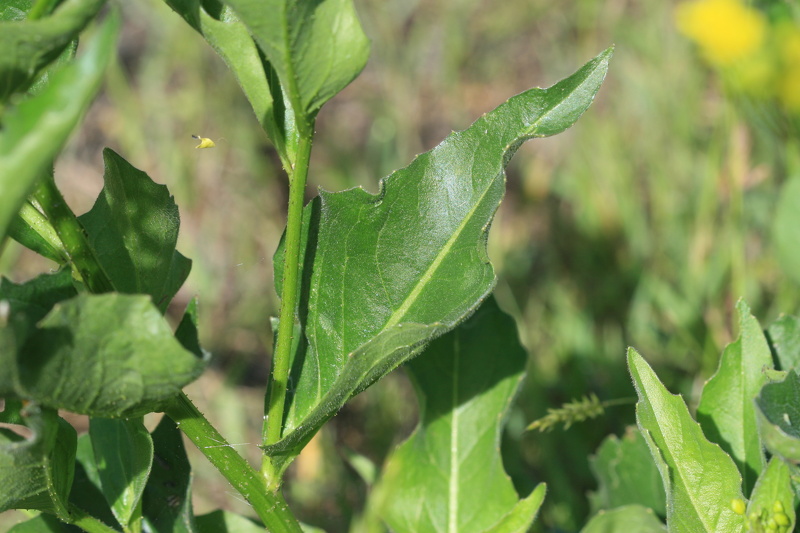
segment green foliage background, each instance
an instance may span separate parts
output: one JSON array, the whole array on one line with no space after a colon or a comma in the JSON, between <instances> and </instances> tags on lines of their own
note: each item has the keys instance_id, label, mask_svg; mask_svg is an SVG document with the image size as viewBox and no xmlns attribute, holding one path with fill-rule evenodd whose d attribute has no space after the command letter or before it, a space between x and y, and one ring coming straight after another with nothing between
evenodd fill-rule
<instances>
[{"instance_id":1,"label":"green foliage background","mask_svg":"<svg viewBox=\"0 0 800 533\"><path fill-rule=\"evenodd\" d=\"M362 0L356 3L373 50L365 72L320 112L310 182L331 191L361 185L374 192L381 178L515 94L532 86L550 86L613 42L617 46L610 73L591 110L566 134L524 145L509 165L508 194L494 223L488 247L500 279L496 295L501 307L516 317L523 342L529 351L528 376L511 411L504 441L507 468L522 495L544 480L549 491L536 527L579 530L590 510L587 492L595 488L588 459L607 433L623 434L626 425L635 423L633 405L613 408L605 418L545 434L523 433L526 425L557 405L594 391L602 400L635 395L624 361L628 344L647 356L667 388L697 402L696 387L714 372L722 348L737 336L736 299L744 296L763 325L799 307L798 273L784 271L770 235L781 186L791 175L790 147L763 130L748 127L672 23L673 3L618 0L511 1L501 3L476 0ZM55 174L75 212L87 212L102 186L102 147L108 145L158 181L167 184L181 210L182 228L178 248L195 262L188 283L176 300L176 316L193 295L199 294L203 344L215 354L214 368L188 389L214 424L243 452L256 459L261 417L260 387L265 383L271 339L264 318L277 312L270 260L283 228L286 187L277 158L230 73L214 52L161 1L122 2L124 26L119 58L107 77L105 89L59 163ZM398 372L349 403L292 466L287 496L300 518L334 531L345 531L351 522L369 532L369 516L355 516L366 490L350 451L380 464L417 421L414 395L404 374ZM193 463L198 514L219 506L245 510L202 457ZM17 282L50 266L10 242L0 260L0 272ZM214 150L194 150L193 133L213 138L218 144ZM0 516L9 525L22 515Z\"/></svg>"}]
</instances>

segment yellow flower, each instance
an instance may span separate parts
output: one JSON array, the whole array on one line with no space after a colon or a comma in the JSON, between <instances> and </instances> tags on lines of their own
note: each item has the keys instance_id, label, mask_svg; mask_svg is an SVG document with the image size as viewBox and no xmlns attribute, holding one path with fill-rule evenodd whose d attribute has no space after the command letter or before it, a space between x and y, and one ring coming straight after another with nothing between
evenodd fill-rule
<instances>
[{"instance_id":1,"label":"yellow flower","mask_svg":"<svg viewBox=\"0 0 800 533\"><path fill-rule=\"evenodd\" d=\"M697 0L679 5L676 11L676 21L680 31L699 45L703 54L710 63L722 67L727 66L757 51L764 41L767 23L763 15L758 11L743 4L738 0Z\"/></svg>"}]
</instances>

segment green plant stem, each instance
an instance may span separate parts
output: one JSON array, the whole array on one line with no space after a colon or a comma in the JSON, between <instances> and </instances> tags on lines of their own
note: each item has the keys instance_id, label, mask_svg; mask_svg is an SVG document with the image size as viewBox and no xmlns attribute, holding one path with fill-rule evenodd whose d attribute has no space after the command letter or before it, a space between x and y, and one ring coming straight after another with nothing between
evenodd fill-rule
<instances>
[{"instance_id":1,"label":"green plant stem","mask_svg":"<svg viewBox=\"0 0 800 533\"><path fill-rule=\"evenodd\" d=\"M56 185L52 174L48 174L38 183L34 193L34 197L41 207L45 215L51 223L68 254L73 265L82 278L90 292L97 294L115 291L114 287L106 274L100 266L88 242L87 234L75 215L66 203Z\"/></svg>"},{"instance_id":2,"label":"green plant stem","mask_svg":"<svg viewBox=\"0 0 800 533\"><path fill-rule=\"evenodd\" d=\"M283 277L278 332L272 367L272 372L265 412L266 416L262 436L263 444L268 445L280 441L288 379L298 294L298 281L301 274L300 255L300 247L305 189L312 142L311 134L302 136L298 146L296 161L290 180L289 201L285 242ZM262 471L269 484L274 487L280 484L274 478L269 457L265 456Z\"/></svg>"},{"instance_id":3,"label":"green plant stem","mask_svg":"<svg viewBox=\"0 0 800 533\"><path fill-rule=\"evenodd\" d=\"M27 20L36 20L41 18L51 13L55 4L55 0L37 0L34 4L29 11L27 16Z\"/></svg>"},{"instance_id":4,"label":"green plant stem","mask_svg":"<svg viewBox=\"0 0 800 533\"><path fill-rule=\"evenodd\" d=\"M92 516L82 509L70 503L69 512L72 519L71 524L89 533L117 533L117 530L107 525L98 519Z\"/></svg>"},{"instance_id":5,"label":"green plant stem","mask_svg":"<svg viewBox=\"0 0 800 533\"><path fill-rule=\"evenodd\" d=\"M280 493L267 490L263 480L255 470L236 452L193 404L185 394L181 393L165 410L166 414L175 421L178 427L251 505L271 533L303 533L299 523L289 510L285 501Z\"/></svg>"}]
</instances>

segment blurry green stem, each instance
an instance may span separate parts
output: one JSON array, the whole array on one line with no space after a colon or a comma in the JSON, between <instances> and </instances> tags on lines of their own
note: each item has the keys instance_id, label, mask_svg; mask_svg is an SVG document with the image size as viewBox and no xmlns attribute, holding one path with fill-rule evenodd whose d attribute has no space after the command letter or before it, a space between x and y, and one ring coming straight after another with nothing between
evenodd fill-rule
<instances>
[{"instance_id":1,"label":"blurry green stem","mask_svg":"<svg viewBox=\"0 0 800 533\"><path fill-rule=\"evenodd\" d=\"M31 8L27 16L27 20L36 20L50 14L55 4L55 0L37 0Z\"/></svg>"},{"instance_id":2,"label":"blurry green stem","mask_svg":"<svg viewBox=\"0 0 800 533\"><path fill-rule=\"evenodd\" d=\"M304 199L312 141L312 134L301 135L295 162L290 177L289 203L286 229L281 302L279 320L278 333L272 366L272 373L266 407L266 416L262 438L264 446L280 441L288 379L298 294L298 283L302 266L299 262ZM277 488L280 481L273 478L269 457L265 456L262 471L271 486Z\"/></svg>"},{"instance_id":3,"label":"blurry green stem","mask_svg":"<svg viewBox=\"0 0 800 533\"><path fill-rule=\"evenodd\" d=\"M241 455L236 452L193 404L185 394L181 393L165 408L165 414L175 421L179 428L247 501L251 504L270 533L302 533L302 529L288 507L280 492L273 492L266 489L263 480Z\"/></svg>"},{"instance_id":4,"label":"blurry green stem","mask_svg":"<svg viewBox=\"0 0 800 533\"><path fill-rule=\"evenodd\" d=\"M73 265L80 275L90 292L97 294L115 291L114 287L106 274L102 269L89 244L87 235L83 227L67 204L56 186L52 173L48 174L40 180L34 192L34 197L56 232L68 254Z\"/></svg>"}]
</instances>

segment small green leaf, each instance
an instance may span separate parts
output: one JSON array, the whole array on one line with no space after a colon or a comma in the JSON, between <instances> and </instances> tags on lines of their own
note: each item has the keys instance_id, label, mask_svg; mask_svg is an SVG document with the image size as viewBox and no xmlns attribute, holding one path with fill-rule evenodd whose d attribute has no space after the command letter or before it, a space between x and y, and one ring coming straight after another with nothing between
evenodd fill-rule
<instances>
[{"instance_id":1,"label":"small green leaf","mask_svg":"<svg viewBox=\"0 0 800 533\"><path fill-rule=\"evenodd\" d=\"M117 521L126 529L134 522L141 520L141 513L138 507L147 482L153 460L153 442L140 417L121 420L117 420L94 417L90 421L89 432L102 491Z\"/></svg>"},{"instance_id":2,"label":"small green leaf","mask_svg":"<svg viewBox=\"0 0 800 533\"><path fill-rule=\"evenodd\" d=\"M741 476L730 456L705 438L699 424L693 420L682 398L670 394L644 359L633 349L628 350L628 364L639 398L636 411L638 424L659 467L667 496L667 522L670 532L707 533L731 533L744 531L745 518L735 513L729 504L734 498L742 499L741 486Z\"/></svg>"},{"instance_id":3,"label":"small green leaf","mask_svg":"<svg viewBox=\"0 0 800 533\"><path fill-rule=\"evenodd\" d=\"M21 212L13 218L8 229L8 235L24 246L61 265L69 263L69 256L55 230L44 215L29 203L22 203Z\"/></svg>"},{"instance_id":4,"label":"small green leaf","mask_svg":"<svg viewBox=\"0 0 800 533\"><path fill-rule=\"evenodd\" d=\"M183 348L175 338L161 314L152 304L149 297L115 294L93 295L83 294L59 304L39 323L37 331L31 335L23 350L25 357L18 357L16 362L19 379L18 393L20 397L33 399L45 405L99 417L132 417L159 410L187 384L195 379L203 370L205 362Z\"/></svg>"},{"instance_id":5,"label":"small green leaf","mask_svg":"<svg viewBox=\"0 0 800 533\"><path fill-rule=\"evenodd\" d=\"M432 342L423 356L416 358L407 367L419 399L421 421L410 438L397 448L387 461L376 491L376 511L394 532L482 532L496 525L513 511L519 499L511 481L504 471L499 451L503 417L522 379L527 355L519 343L513 319L501 312L493 299L489 299L470 319L448 334ZM528 526L533 521L537 505L534 512L526 517ZM496 531L515 530L497 526Z\"/></svg>"},{"instance_id":6,"label":"small green leaf","mask_svg":"<svg viewBox=\"0 0 800 533\"><path fill-rule=\"evenodd\" d=\"M264 533L264 527L246 517L230 512L221 510L217 510L210 513L196 517L197 527L198 533Z\"/></svg>"},{"instance_id":7,"label":"small green leaf","mask_svg":"<svg viewBox=\"0 0 800 533\"><path fill-rule=\"evenodd\" d=\"M6 0L0 7L0 21L21 21L25 19L33 4L33 0Z\"/></svg>"},{"instance_id":8,"label":"small green leaf","mask_svg":"<svg viewBox=\"0 0 800 533\"><path fill-rule=\"evenodd\" d=\"M581 68L578 72L548 89L533 89L516 96L481 118L465 131L451 134L442 144L382 181L378 196L358 188L338 193L324 192L306 208L304 271L297 314L305 332L292 368L292 388L282 441L266 449L268 454L291 457L347 400L417 353L431 340L454 327L477 308L492 290L496 276L486 253L487 231L505 190L504 166L524 140L559 133L572 125L589 106L606 73L611 52L610 48ZM275 280L282 280L282 261L276 261Z\"/></svg>"},{"instance_id":9,"label":"small green leaf","mask_svg":"<svg viewBox=\"0 0 800 533\"><path fill-rule=\"evenodd\" d=\"M658 468L653 460L646 442L638 428L629 428L621 439L614 435L606 438L599 447L596 454L589 458L589 465L598 483L598 490L590 495L593 511L608 510L629 505L638 504L654 510L660 516L666 516L666 497Z\"/></svg>"},{"instance_id":10,"label":"small green leaf","mask_svg":"<svg viewBox=\"0 0 800 533\"><path fill-rule=\"evenodd\" d=\"M259 122L274 144L285 167L289 168L295 159L297 144L297 132L294 126L294 115L291 106L284 105L284 97L279 83L271 66L263 57L246 27L227 6L221 6L217 12L209 12L199 0L164 0L174 10L193 28L204 37L230 68L253 108Z\"/></svg>"},{"instance_id":11,"label":"small green leaf","mask_svg":"<svg viewBox=\"0 0 800 533\"><path fill-rule=\"evenodd\" d=\"M96 462L91 438L88 432L78 436L76 459L76 466L72 490L70 496L70 502L110 526L121 529L101 489L101 481Z\"/></svg>"},{"instance_id":12,"label":"small green leaf","mask_svg":"<svg viewBox=\"0 0 800 533\"><path fill-rule=\"evenodd\" d=\"M18 424L23 423L32 434L25 439L8 428L0 427L0 512L12 509L34 509L54 514L63 520L69 520L68 499L73 478L76 447L76 432L68 423L59 417L55 411L32 404L23 407L18 403L7 403L5 410L0 413L0 422Z\"/></svg>"},{"instance_id":13,"label":"small green leaf","mask_svg":"<svg viewBox=\"0 0 800 533\"><path fill-rule=\"evenodd\" d=\"M8 110L3 117L3 127L0 131L0 238L6 234L9 223L29 194L36 180L47 172L56 156L84 114L99 88L105 68L113 54L119 23L118 16L111 16L89 43L85 52L77 61L53 74L47 86L37 95Z\"/></svg>"},{"instance_id":14,"label":"small green leaf","mask_svg":"<svg viewBox=\"0 0 800 533\"><path fill-rule=\"evenodd\" d=\"M789 461L800 462L800 378L795 370L790 370L784 381L765 384L756 400L756 404L759 421L759 428L762 440L766 448L772 453L780 456Z\"/></svg>"},{"instance_id":15,"label":"small green leaf","mask_svg":"<svg viewBox=\"0 0 800 533\"><path fill-rule=\"evenodd\" d=\"M609 510L602 510L590 520L580 533L666 533L667 529L651 509L640 505L633 504Z\"/></svg>"},{"instance_id":16,"label":"small green leaf","mask_svg":"<svg viewBox=\"0 0 800 533\"><path fill-rule=\"evenodd\" d=\"M68 530L66 525L57 518L51 515L43 514L20 523L9 529L7 533L73 533Z\"/></svg>"},{"instance_id":17,"label":"small green leaf","mask_svg":"<svg viewBox=\"0 0 800 533\"><path fill-rule=\"evenodd\" d=\"M301 128L311 126L310 122L322 105L348 85L366 65L369 53L369 42L361 27L352 0L225 0L227 4L237 13L276 72Z\"/></svg>"},{"instance_id":18,"label":"small green leaf","mask_svg":"<svg viewBox=\"0 0 800 533\"><path fill-rule=\"evenodd\" d=\"M753 401L767 379L763 369L772 367L772 356L761 327L750 311L745 302L740 300L737 305L740 321L740 337L726 347L721 357L717 373L705 384L696 415L708 439L720 445L733 459L743 477L743 491L749 494L758 476L766 464L758 431L758 426Z\"/></svg>"},{"instance_id":19,"label":"small green leaf","mask_svg":"<svg viewBox=\"0 0 800 533\"><path fill-rule=\"evenodd\" d=\"M788 465L778 457L773 457L757 481L745 514L749 517L754 514L757 516L766 518L766 523L777 514L782 514L783 518L779 522L787 521L785 531L794 531L795 515L794 493L792 489L791 476Z\"/></svg>"},{"instance_id":20,"label":"small green leaf","mask_svg":"<svg viewBox=\"0 0 800 533\"><path fill-rule=\"evenodd\" d=\"M151 476L144 493L143 504L144 517L150 531L157 533L193 533L198 530L192 511L191 483L191 467L187 457L181 433L174 422L169 417L164 416L152 435L154 446L154 459Z\"/></svg>"},{"instance_id":21,"label":"small green leaf","mask_svg":"<svg viewBox=\"0 0 800 533\"><path fill-rule=\"evenodd\" d=\"M103 153L105 164L104 187L91 210L78 218L86 230L96 257L118 291L130 294L149 294L155 303L163 312L189 274L191 262L175 250L180 222L178 209L166 186L157 184L150 179L148 175L132 166L124 159L110 149L105 149Z\"/></svg>"},{"instance_id":22,"label":"small green leaf","mask_svg":"<svg viewBox=\"0 0 800 533\"><path fill-rule=\"evenodd\" d=\"M800 284L800 236L796 230L800 225L800 181L800 176L795 176L783 185L774 215L772 231L772 239L776 250L776 254L784 273L796 282Z\"/></svg>"},{"instance_id":23,"label":"small green leaf","mask_svg":"<svg viewBox=\"0 0 800 533\"><path fill-rule=\"evenodd\" d=\"M67 0L49 17L39 20L19 20L11 21L0 19L0 50L4 50L0 57L0 103L5 102L12 93L26 90L34 80L41 69L57 58L95 16L106 0Z\"/></svg>"},{"instance_id":24,"label":"small green leaf","mask_svg":"<svg viewBox=\"0 0 800 533\"><path fill-rule=\"evenodd\" d=\"M776 356L781 370L787 371L793 369L797 369L800 364L800 321L797 317L784 315L770 325L767 331L768 340Z\"/></svg>"}]
</instances>

